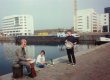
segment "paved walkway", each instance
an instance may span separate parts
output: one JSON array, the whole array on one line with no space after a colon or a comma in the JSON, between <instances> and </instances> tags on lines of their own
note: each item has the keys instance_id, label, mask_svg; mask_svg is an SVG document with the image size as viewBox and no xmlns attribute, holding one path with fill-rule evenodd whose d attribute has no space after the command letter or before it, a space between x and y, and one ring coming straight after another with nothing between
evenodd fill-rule
<instances>
[{"instance_id":1,"label":"paved walkway","mask_svg":"<svg viewBox=\"0 0 110 80\"><path fill-rule=\"evenodd\" d=\"M23 77L25 78L21 79L18 80L110 80L110 43L103 45L87 51L83 54L81 56L77 56L76 58L77 62L76 66L74 66L66 64L67 60L68 59L64 60L65 61L59 60L62 61L62 62L56 64L52 66L47 67L43 69L40 72L39 70L36 78ZM3 79L0 79L1 80L13 80L9 78L11 74L6 76L7 75L0 77Z\"/></svg>"}]
</instances>

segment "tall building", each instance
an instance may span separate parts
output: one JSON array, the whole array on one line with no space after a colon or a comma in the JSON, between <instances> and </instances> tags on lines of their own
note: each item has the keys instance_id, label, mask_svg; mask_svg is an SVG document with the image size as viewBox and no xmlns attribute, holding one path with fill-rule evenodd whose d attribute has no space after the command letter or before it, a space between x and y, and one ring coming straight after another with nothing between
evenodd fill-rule
<instances>
[{"instance_id":1,"label":"tall building","mask_svg":"<svg viewBox=\"0 0 110 80\"><path fill-rule=\"evenodd\" d=\"M99 20L99 25L101 28L101 32L109 32L110 28L109 29L110 24L109 19L109 13L104 13L102 14L99 15L100 22Z\"/></svg>"},{"instance_id":2,"label":"tall building","mask_svg":"<svg viewBox=\"0 0 110 80\"><path fill-rule=\"evenodd\" d=\"M109 33L110 31L110 7L106 7L104 10L105 13L109 13Z\"/></svg>"},{"instance_id":3,"label":"tall building","mask_svg":"<svg viewBox=\"0 0 110 80\"><path fill-rule=\"evenodd\" d=\"M33 17L29 15L15 15L11 16L7 16L2 19L2 30L3 34L5 34L7 36L17 36L22 35L20 36L25 35L33 35L34 33L33 19Z\"/></svg>"},{"instance_id":4,"label":"tall building","mask_svg":"<svg viewBox=\"0 0 110 80\"><path fill-rule=\"evenodd\" d=\"M107 7L104 9L104 13L110 13L110 7Z\"/></svg>"},{"instance_id":5,"label":"tall building","mask_svg":"<svg viewBox=\"0 0 110 80\"><path fill-rule=\"evenodd\" d=\"M91 8L92 9L88 9L78 10L77 15L77 31L84 32L98 32L97 18L97 14L95 10Z\"/></svg>"}]
</instances>

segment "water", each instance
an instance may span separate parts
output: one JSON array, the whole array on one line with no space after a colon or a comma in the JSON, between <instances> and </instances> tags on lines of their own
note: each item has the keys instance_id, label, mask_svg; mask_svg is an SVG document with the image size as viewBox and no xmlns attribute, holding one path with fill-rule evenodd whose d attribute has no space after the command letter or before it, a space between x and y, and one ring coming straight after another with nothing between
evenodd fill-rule
<instances>
[{"instance_id":1,"label":"water","mask_svg":"<svg viewBox=\"0 0 110 80\"><path fill-rule=\"evenodd\" d=\"M14 60L15 56L15 51L18 46L19 48L19 45L15 45L15 43L0 43L0 75L2 75L10 73L12 70L12 64ZM66 55L66 50L64 45L29 45L27 46L28 52L27 56L28 54L31 58L36 59L37 55L39 54L41 50L45 50L46 54L46 60L49 61L49 60L64 56ZM77 45L77 48L76 46L75 51L79 51L88 50L86 49L91 48L95 46L93 45L86 45L82 44L84 45Z\"/></svg>"}]
</instances>

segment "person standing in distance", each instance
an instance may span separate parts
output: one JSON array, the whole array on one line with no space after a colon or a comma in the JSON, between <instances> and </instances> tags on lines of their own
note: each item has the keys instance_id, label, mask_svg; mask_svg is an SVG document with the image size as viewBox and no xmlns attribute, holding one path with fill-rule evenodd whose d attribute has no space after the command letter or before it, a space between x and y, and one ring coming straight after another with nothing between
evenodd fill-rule
<instances>
[{"instance_id":1,"label":"person standing in distance","mask_svg":"<svg viewBox=\"0 0 110 80\"><path fill-rule=\"evenodd\" d=\"M67 52L68 60L69 60L69 64L72 64L74 66L76 63L76 61L74 53L74 45L76 44L76 40L74 36L72 36L72 31L70 30L67 31L67 36L65 40L65 44Z\"/></svg>"}]
</instances>

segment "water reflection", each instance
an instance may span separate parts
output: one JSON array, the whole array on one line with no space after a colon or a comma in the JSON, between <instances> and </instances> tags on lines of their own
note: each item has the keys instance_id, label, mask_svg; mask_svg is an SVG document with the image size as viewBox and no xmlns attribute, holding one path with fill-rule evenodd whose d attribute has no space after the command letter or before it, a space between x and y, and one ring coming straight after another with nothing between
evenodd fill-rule
<instances>
[{"instance_id":1,"label":"water reflection","mask_svg":"<svg viewBox=\"0 0 110 80\"><path fill-rule=\"evenodd\" d=\"M53 59L66 55L66 52L64 51L59 50L58 45L36 45L35 49L36 53L35 51L35 57L37 57L37 56L40 52L41 50L45 50L46 53L45 57L46 55L46 60L50 60Z\"/></svg>"},{"instance_id":2,"label":"water reflection","mask_svg":"<svg viewBox=\"0 0 110 80\"><path fill-rule=\"evenodd\" d=\"M27 46L26 49L27 50L27 54L30 58L34 59L35 57L35 46Z\"/></svg>"},{"instance_id":3,"label":"water reflection","mask_svg":"<svg viewBox=\"0 0 110 80\"><path fill-rule=\"evenodd\" d=\"M84 45L80 44L76 44L78 45L74 45L74 50L75 52L84 51L91 48L96 47L96 45L88 44L82 44ZM66 49L65 45L58 45L59 52L60 51L65 51Z\"/></svg>"},{"instance_id":4,"label":"water reflection","mask_svg":"<svg viewBox=\"0 0 110 80\"><path fill-rule=\"evenodd\" d=\"M63 45L58 45L58 46L59 51L63 51L67 48Z\"/></svg>"},{"instance_id":5,"label":"water reflection","mask_svg":"<svg viewBox=\"0 0 110 80\"><path fill-rule=\"evenodd\" d=\"M81 45L83 44L81 44L77 44L79 45L75 45L74 48L75 52L85 51L94 47L95 47L97 46L90 44L92 45L87 44L89 45L85 44Z\"/></svg>"},{"instance_id":6,"label":"water reflection","mask_svg":"<svg viewBox=\"0 0 110 80\"><path fill-rule=\"evenodd\" d=\"M5 43L1 45L3 46L3 48L4 58L9 61L14 61L16 57L15 51L17 51L15 50L21 46L19 45L20 46L13 44L15 43L7 43L9 44ZM35 46L27 46L26 49L27 53L26 53L30 58L34 59L35 57Z\"/></svg>"},{"instance_id":7,"label":"water reflection","mask_svg":"<svg viewBox=\"0 0 110 80\"><path fill-rule=\"evenodd\" d=\"M9 61L12 61L15 57L15 49L16 51L17 45L16 47L14 43L9 44L5 43L2 45L3 47L4 58Z\"/></svg>"}]
</instances>

